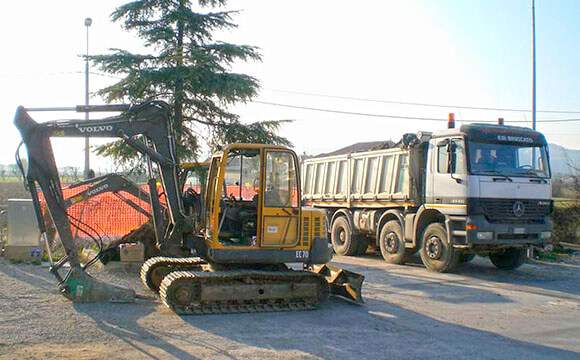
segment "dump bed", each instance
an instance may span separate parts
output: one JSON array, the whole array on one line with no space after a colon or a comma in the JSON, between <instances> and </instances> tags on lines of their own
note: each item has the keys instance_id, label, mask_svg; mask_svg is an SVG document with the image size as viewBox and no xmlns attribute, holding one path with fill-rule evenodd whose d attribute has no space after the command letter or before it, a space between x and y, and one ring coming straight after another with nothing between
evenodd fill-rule
<instances>
[{"instance_id":1,"label":"dump bed","mask_svg":"<svg viewBox=\"0 0 580 360\"><path fill-rule=\"evenodd\" d=\"M387 149L326 156L320 156L304 160L302 164L302 179L303 199L307 204L324 207L371 207L412 206L416 205L421 189L421 171L413 171L412 168L421 169L417 165L421 157L417 148L401 147L392 147Z\"/></svg>"}]
</instances>

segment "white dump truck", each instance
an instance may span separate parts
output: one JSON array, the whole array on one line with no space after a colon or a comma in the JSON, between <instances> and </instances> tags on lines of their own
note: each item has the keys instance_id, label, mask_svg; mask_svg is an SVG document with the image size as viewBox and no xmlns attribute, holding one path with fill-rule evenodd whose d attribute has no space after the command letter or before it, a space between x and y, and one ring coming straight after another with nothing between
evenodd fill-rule
<instances>
[{"instance_id":1,"label":"white dump truck","mask_svg":"<svg viewBox=\"0 0 580 360\"><path fill-rule=\"evenodd\" d=\"M553 207L548 146L544 136L540 133L527 128L490 124L469 124L456 128L451 124L445 131L405 134L399 143L381 142L358 144L332 153L305 159L302 164L303 202L308 205L326 210L330 238L336 253L342 255L357 255L365 253L369 245L374 245L388 263L401 264L411 255L419 251L422 261L429 270L440 272L452 271L459 263L472 260L475 255L489 256L494 265L502 269L515 269L524 262L527 248L531 246L543 247L550 244L552 225L550 217Z\"/></svg>"}]
</instances>

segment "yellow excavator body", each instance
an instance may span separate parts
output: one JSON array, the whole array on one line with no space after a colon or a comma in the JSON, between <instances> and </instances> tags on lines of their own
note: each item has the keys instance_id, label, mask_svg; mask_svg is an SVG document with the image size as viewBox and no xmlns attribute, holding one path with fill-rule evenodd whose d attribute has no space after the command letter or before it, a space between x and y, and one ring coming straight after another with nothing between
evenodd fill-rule
<instances>
[{"instance_id":1,"label":"yellow excavator body","mask_svg":"<svg viewBox=\"0 0 580 360\"><path fill-rule=\"evenodd\" d=\"M203 260L181 260L173 262L167 258L150 259L144 266L142 276L146 284L159 292L163 302L175 311L184 314L261 311L303 310L315 308L332 293L356 303L362 303L361 288L364 277L344 270L324 266L331 260L332 254L327 238L326 215L323 210L302 207L298 158L293 151L285 147L261 144L231 144L213 155L209 164L204 203L201 218L198 240L204 242ZM157 272L155 284L146 276ZM299 268L289 267L285 264L298 264Z\"/></svg>"}]
</instances>

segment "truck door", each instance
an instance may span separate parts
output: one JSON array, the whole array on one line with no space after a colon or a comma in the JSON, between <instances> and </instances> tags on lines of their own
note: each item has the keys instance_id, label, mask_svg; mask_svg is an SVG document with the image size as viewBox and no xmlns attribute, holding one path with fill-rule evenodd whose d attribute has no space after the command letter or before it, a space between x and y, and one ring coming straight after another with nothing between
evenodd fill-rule
<instances>
[{"instance_id":1,"label":"truck door","mask_svg":"<svg viewBox=\"0 0 580 360\"><path fill-rule=\"evenodd\" d=\"M262 214L261 245L265 247L293 247L299 242L299 225L300 213L297 164L297 159L292 152L281 150L266 150L264 155L265 163L263 178Z\"/></svg>"},{"instance_id":2,"label":"truck door","mask_svg":"<svg viewBox=\"0 0 580 360\"><path fill-rule=\"evenodd\" d=\"M449 210L444 212L459 213L465 213L467 181L467 173L465 157L465 147L464 140L460 138L448 138L446 139L434 139L432 149L430 156L431 181L428 187L430 193L427 194L427 203L439 208Z\"/></svg>"}]
</instances>

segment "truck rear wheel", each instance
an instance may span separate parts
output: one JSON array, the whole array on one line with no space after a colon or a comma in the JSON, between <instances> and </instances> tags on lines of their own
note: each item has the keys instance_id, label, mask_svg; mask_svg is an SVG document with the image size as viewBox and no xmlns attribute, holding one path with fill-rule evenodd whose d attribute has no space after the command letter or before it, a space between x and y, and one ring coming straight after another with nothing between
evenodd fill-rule
<instances>
[{"instance_id":1,"label":"truck rear wheel","mask_svg":"<svg viewBox=\"0 0 580 360\"><path fill-rule=\"evenodd\" d=\"M489 255L491 262L498 268L504 270L513 270L518 268L525 262L526 254L526 250L523 248L511 248L499 253L493 253Z\"/></svg>"},{"instance_id":2,"label":"truck rear wheel","mask_svg":"<svg viewBox=\"0 0 580 360\"><path fill-rule=\"evenodd\" d=\"M335 252L339 255L343 255L347 256L356 255L360 250L358 239L353 236L353 233L348 221L344 216L341 216L336 218L333 222L331 232L331 241Z\"/></svg>"},{"instance_id":3,"label":"truck rear wheel","mask_svg":"<svg viewBox=\"0 0 580 360\"><path fill-rule=\"evenodd\" d=\"M424 265L425 265L428 270L436 272L451 272L456 268L459 262L459 254L453 247L448 240L448 235L443 225L439 223L434 223L427 226L423 233L420 251L420 256Z\"/></svg>"},{"instance_id":4,"label":"truck rear wheel","mask_svg":"<svg viewBox=\"0 0 580 360\"><path fill-rule=\"evenodd\" d=\"M379 239L379 243L381 254L386 262L392 264L404 264L405 260L405 245L400 224L395 220L390 220L381 228Z\"/></svg>"}]
</instances>

